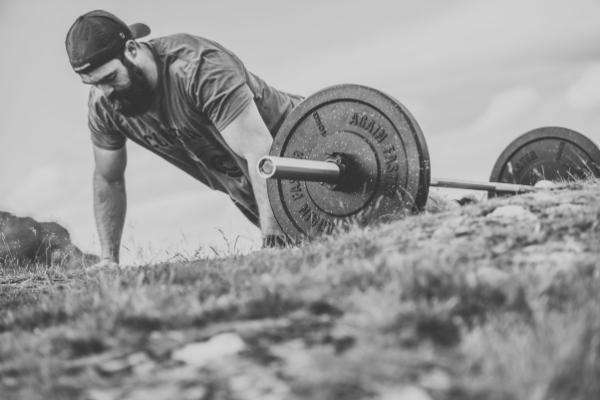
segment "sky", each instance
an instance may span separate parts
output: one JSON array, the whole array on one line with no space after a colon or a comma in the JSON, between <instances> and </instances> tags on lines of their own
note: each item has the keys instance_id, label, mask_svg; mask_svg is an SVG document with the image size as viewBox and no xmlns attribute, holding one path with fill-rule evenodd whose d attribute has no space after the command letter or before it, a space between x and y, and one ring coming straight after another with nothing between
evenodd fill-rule
<instances>
[{"instance_id":1,"label":"sky","mask_svg":"<svg viewBox=\"0 0 600 400\"><path fill-rule=\"evenodd\" d=\"M145 22L152 28L152 38L183 32L214 39L240 56L247 68L280 90L306 95L336 83L357 83L375 87L397 98L415 116L427 140L434 177L486 180L500 152L518 135L541 126L564 126L583 133L600 144L600 2L596 0L506 0L499 2L468 0L393 1L373 0L306 0L302 1L260 0L249 1L215 0L126 1L0 0L0 35L4 38L0 66L0 209L44 221L57 221L69 229L73 242L85 250L98 253L99 249L92 208L92 151L87 124L87 88L70 68L64 47L65 33L77 16L94 9L107 9L128 23ZM260 246L260 235L222 193L213 192L158 157L130 142L128 146L129 161L126 173L128 208L123 238L122 263L127 264L156 262L177 256L216 252L248 251Z\"/></svg>"}]
</instances>

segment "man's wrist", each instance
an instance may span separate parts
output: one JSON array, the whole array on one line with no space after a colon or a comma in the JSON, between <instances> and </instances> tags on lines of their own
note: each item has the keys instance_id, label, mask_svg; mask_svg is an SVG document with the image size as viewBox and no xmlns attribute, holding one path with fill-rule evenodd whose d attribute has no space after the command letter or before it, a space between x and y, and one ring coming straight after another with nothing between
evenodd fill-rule
<instances>
[{"instance_id":1,"label":"man's wrist","mask_svg":"<svg viewBox=\"0 0 600 400\"><path fill-rule=\"evenodd\" d=\"M101 260L104 261L112 262L117 263L119 262L119 260L118 256L110 255L105 255L101 257Z\"/></svg>"}]
</instances>

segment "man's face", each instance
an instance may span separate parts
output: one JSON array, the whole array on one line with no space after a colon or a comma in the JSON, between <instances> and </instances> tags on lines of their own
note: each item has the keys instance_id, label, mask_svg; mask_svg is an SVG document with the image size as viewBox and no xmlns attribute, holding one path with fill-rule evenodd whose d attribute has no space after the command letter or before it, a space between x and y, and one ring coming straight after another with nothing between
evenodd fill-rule
<instances>
[{"instance_id":1,"label":"man's face","mask_svg":"<svg viewBox=\"0 0 600 400\"><path fill-rule=\"evenodd\" d=\"M119 59L113 59L90 72L80 75L82 79L83 83L93 85L102 91L104 95L115 107L120 112L125 115L132 116L140 114L148 110L152 103L153 95L153 90L148 80L141 69L125 57Z\"/></svg>"}]
</instances>

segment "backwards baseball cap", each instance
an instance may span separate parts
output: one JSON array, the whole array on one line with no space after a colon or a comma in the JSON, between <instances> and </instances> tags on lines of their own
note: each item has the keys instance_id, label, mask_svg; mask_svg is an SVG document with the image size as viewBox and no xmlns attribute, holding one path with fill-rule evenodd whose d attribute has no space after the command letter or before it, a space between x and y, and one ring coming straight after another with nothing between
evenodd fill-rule
<instances>
[{"instance_id":1,"label":"backwards baseball cap","mask_svg":"<svg viewBox=\"0 0 600 400\"><path fill-rule=\"evenodd\" d=\"M66 37L65 43L70 62L75 72L80 73L92 70L114 58L118 57L124 49L127 40L140 38L150 34L150 29L147 25L139 23L128 25L111 13L101 10L94 10L78 17L69 30Z\"/></svg>"}]
</instances>

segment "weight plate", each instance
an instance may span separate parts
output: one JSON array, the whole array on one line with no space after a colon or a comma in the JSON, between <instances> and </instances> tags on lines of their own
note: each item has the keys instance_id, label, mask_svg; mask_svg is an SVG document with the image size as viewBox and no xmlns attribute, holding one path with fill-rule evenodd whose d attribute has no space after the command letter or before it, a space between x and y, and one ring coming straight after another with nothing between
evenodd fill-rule
<instances>
[{"instance_id":1,"label":"weight plate","mask_svg":"<svg viewBox=\"0 0 600 400\"><path fill-rule=\"evenodd\" d=\"M570 181L591 176L600 177L600 150L590 139L575 131L560 127L543 127L528 132L515 139L502 153L494 165L490 178L491 182L502 182L532 185L541 180L558 181ZM494 197L507 194L488 192L488 197Z\"/></svg>"},{"instance_id":2,"label":"weight plate","mask_svg":"<svg viewBox=\"0 0 600 400\"><path fill-rule=\"evenodd\" d=\"M416 121L406 108L393 98L375 89L358 85L339 85L324 89L309 97L296 107L285 120L275 138L270 152L271 156L296 158L322 161L336 159L342 159L345 169L343 182L335 184L282 179L268 179L267 186L270 202L277 221L286 234L296 240L314 238L354 224L363 225L386 219L405 211L415 211L423 208L427 199L430 175L429 155L424 137Z\"/></svg>"}]
</instances>

